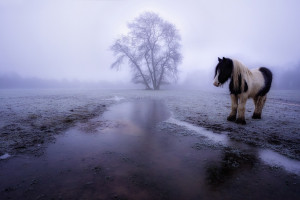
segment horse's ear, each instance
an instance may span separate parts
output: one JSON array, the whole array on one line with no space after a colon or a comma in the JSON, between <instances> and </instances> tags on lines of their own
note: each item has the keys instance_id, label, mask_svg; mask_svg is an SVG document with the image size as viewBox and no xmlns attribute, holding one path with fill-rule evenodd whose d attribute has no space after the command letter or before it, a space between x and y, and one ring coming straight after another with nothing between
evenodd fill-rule
<instances>
[{"instance_id":1,"label":"horse's ear","mask_svg":"<svg viewBox=\"0 0 300 200\"><path fill-rule=\"evenodd\" d=\"M226 60L225 56L224 58L223 56L223 60Z\"/></svg>"},{"instance_id":2,"label":"horse's ear","mask_svg":"<svg viewBox=\"0 0 300 200\"><path fill-rule=\"evenodd\" d=\"M222 59L218 57L218 61L221 62L222 60Z\"/></svg>"}]
</instances>

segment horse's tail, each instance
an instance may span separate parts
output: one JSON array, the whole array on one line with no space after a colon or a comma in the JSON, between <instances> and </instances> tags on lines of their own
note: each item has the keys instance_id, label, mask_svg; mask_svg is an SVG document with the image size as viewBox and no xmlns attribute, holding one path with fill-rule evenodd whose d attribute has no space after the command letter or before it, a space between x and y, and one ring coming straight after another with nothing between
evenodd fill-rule
<instances>
[{"instance_id":1,"label":"horse's tail","mask_svg":"<svg viewBox=\"0 0 300 200\"><path fill-rule=\"evenodd\" d=\"M261 89L257 95L258 96L265 96L269 91L271 87L272 81L273 76L271 71L268 68L262 67L260 68L259 69L259 70L262 74L264 78L264 82L265 84L263 88Z\"/></svg>"}]
</instances>

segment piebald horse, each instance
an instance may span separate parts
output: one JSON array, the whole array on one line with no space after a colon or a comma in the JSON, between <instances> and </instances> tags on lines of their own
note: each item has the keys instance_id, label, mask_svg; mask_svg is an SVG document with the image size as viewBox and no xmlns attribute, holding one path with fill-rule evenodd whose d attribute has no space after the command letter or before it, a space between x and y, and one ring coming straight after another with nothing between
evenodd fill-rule
<instances>
[{"instance_id":1,"label":"piebald horse","mask_svg":"<svg viewBox=\"0 0 300 200\"><path fill-rule=\"evenodd\" d=\"M245 105L248 98L253 98L254 102L255 108L252 118L255 119L261 119L261 115L263 107L265 103L267 95L271 87L272 81L272 73L268 68L262 67L255 69L250 70L241 63L239 61L228 58L222 57L224 59L218 58L219 63L217 65L215 69L215 76L213 84L217 87L222 85L230 79L229 87L231 99L231 112L227 119L229 121L234 121L239 124L246 124L245 117Z\"/></svg>"}]
</instances>

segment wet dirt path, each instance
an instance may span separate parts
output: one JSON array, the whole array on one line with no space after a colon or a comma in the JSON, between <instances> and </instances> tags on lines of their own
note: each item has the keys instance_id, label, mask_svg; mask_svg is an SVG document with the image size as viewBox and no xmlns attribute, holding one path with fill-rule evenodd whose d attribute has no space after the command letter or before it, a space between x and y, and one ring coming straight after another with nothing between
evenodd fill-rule
<instances>
[{"instance_id":1,"label":"wet dirt path","mask_svg":"<svg viewBox=\"0 0 300 200\"><path fill-rule=\"evenodd\" d=\"M171 115L162 100L138 100L123 103L112 106L101 116L88 121L68 130L65 134L57 136L56 144L50 144L44 155L39 157L14 157L0 162L0 197L4 199L297 199L300 195L299 187L300 183L299 176L288 173L282 169L273 167L263 164L259 158L259 153L257 149L234 143L227 145L211 142L205 137L209 132L199 135L187 131L188 125L172 121Z\"/></svg>"}]
</instances>

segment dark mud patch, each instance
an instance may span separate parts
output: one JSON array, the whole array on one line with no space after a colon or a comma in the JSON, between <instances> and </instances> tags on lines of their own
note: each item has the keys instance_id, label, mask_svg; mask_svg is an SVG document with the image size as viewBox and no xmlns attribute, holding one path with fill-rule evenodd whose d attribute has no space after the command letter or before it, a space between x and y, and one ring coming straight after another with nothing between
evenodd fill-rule
<instances>
[{"instance_id":1,"label":"dark mud patch","mask_svg":"<svg viewBox=\"0 0 300 200\"><path fill-rule=\"evenodd\" d=\"M234 177L234 173L239 173L240 170L251 170L258 161L258 159L254 153L252 152L243 151L238 149L234 149L230 147L226 147L223 152L221 160L221 162L215 163L210 163L210 164L207 168L206 174L207 174L206 178L207 184L216 187L221 185L225 183L226 181L230 181L231 178Z\"/></svg>"}]
</instances>

